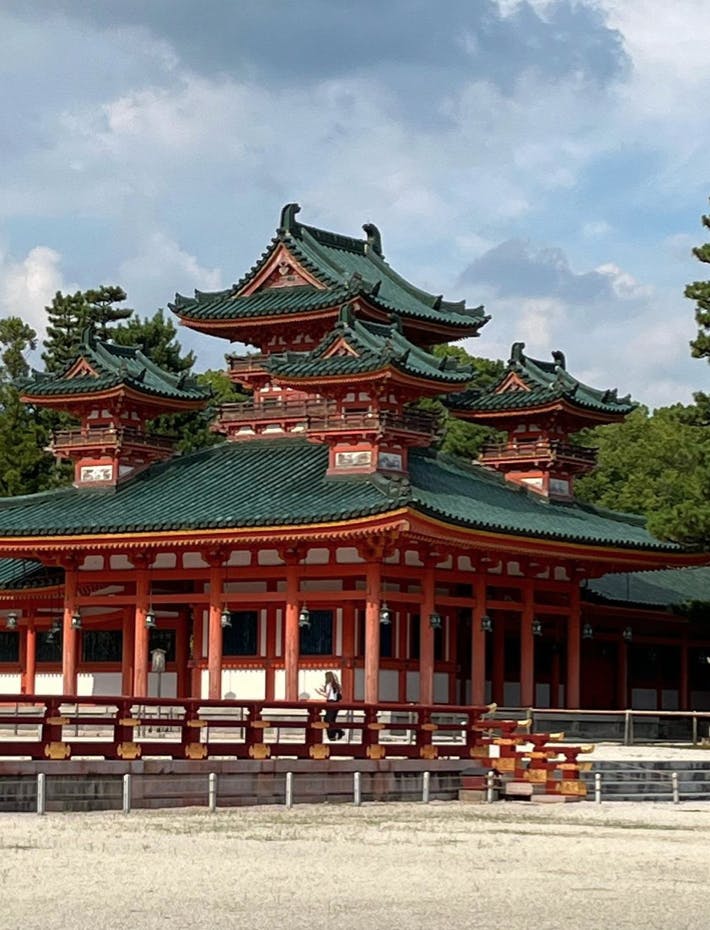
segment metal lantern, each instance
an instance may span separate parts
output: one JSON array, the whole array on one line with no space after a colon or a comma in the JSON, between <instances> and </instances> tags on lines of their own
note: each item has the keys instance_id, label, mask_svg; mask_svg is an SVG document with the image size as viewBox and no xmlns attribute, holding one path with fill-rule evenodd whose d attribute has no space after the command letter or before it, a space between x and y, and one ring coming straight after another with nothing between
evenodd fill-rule
<instances>
[{"instance_id":1,"label":"metal lantern","mask_svg":"<svg viewBox=\"0 0 710 930\"><path fill-rule=\"evenodd\" d=\"M54 643L57 636L61 630L61 625L59 620L55 619L53 622L47 635L47 643Z\"/></svg>"},{"instance_id":2,"label":"metal lantern","mask_svg":"<svg viewBox=\"0 0 710 930\"><path fill-rule=\"evenodd\" d=\"M8 613L6 620L6 628L9 630L15 630L17 627L18 615L14 610Z\"/></svg>"},{"instance_id":3,"label":"metal lantern","mask_svg":"<svg viewBox=\"0 0 710 930\"><path fill-rule=\"evenodd\" d=\"M379 613L379 621L381 625L390 625L391 621L391 614L386 602L381 605Z\"/></svg>"},{"instance_id":4,"label":"metal lantern","mask_svg":"<svg viewBox=\"0 0 710 930\"><path fill-rule=\"evenodd\" d=\"M232 624L231 619L231 613L226 605L222 608L220 620L221 620L221 625L223 629L231 628Z\"/></svg>"},{"instance_id":5,"label":"metal lantern","mask_svg":"<svg viewBox=\"0 0 710 930\"><path fill-rule=\"evenodd\" d=\"M493 625L491 617L486 614L481 618L481 630L485 633L490 633L493 629Z\"/></svg>"},{"instance_id":6,"label":"metal lantern","mask_svg":"<svg viewBox=\"0 0 710 930\"><path fill-rule=\"evenodd\" d=\"M592 639L594 634L593 628L590 622L584 624L582 631L582 639Z\"/></svg>"},{"instance_id":7,"label":"metal lantern","mask_svg":"<svg viewBox=\"0 0 710 930\"><path fill-rule=\"evenodd\" d=\"M430 615L429 619L430 627L435 630L441 629L442 625L442 619L439 613L435 611Z\"/></svg>"},{"instance_id":8,"label":"metal lantern","mask_svg":"<svg viewBox=\"0 0 710 930\"><path fill-rule=\"evenodd\" d=\"M154 629L156 626L156 616L155 612L151 606L147 612L145 616L145 627L148 629Z\"/></svg>"},{"instance_id":9,"label":"metal lantern","mask_svg":"<svg viewBox=\"0 0 710 930\"><path fill-rule=\"evenodd\" d=\"M76 611L72 616L71 621L71 625L72 629L78 630L82 628L82 621L81 616L79 611Z\"/></svg>"},{"instance_id":10,"label":"metal lantern","mask_svg":"<svg viewBox=\"0 0 710 930\"><path fill-rule=\"evenodd\" d=\"M542 623L538 618L534 618L532 622L532 632L533 636L539 637L543 635Z\"/></svg>"},{"instance_id":11,"label":"metal lantern","mask_svg":"<svg viewBox=\"0 0 710 930\"><path fill-rule=\"evenodd\" d=\"M627 643L632 641L633 637L633 631L631 626L626 626L622 632L622 637Z\"/></svg>"},{"instance_id":12,"label":"metal lantern","mask_svg":"<svg viewBox=\"0 0 710 930\"><path fill-rule=\"evenodd\" d=\"M310 627L310 613L305 603L301 608L299 613L298 620L299 627L302 629L306 629Z\"/></svg>"}]
</instances>

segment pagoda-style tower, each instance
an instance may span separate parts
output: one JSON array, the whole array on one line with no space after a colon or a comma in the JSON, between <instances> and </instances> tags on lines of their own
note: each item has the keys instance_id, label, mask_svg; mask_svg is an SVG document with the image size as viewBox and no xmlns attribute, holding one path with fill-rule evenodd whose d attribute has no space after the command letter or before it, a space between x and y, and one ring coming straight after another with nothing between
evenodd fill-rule
<instances>
[{"instance_id":1,"label":"pagoda-style tower","mask_svg":"<svg viewBox=\"0 0 710 930\"><path fill-rule=\"evenodd\" d=\"M201 409L206 403L210 393L185 374L174 375L158 367L137 348L117 346L97 339L87 330L75 358L65 370L59 373L33 372L23 385L22 401L69 413L81 422L77 428L55 430L49 449L58 459L73 460L75 468L75 486L112 486L154 462L168 458L173 454L175 441L171 438L148 433L146 427L148 421L160 415Z\"/></svg>"},{"instance_id":2,"label":"pagoda-style tower","mask_svg":"<svg viewBox=\"0 0 710 930\"><path fill-rule=\"evenodd\" d=\"M375 225L365 224L365 240L350 238L296 222L297 204L284 207L276 235L256 266L232 289L214 294L196 292L194 300L178 296L171 308L190 328L257 346L260 353L248 356L227 356L232 380L253 393L251 403L225 405L214 428L234 440L301 434L330 446L329 474L380 471L405 473L408 448L431 444L439 423L431 413L411 409L411 403L462 387L473 377L470 369L430 354L431 345L475 335L488 320L481 308L468 308L419 289L397 274L384 260L380 235Z\"/></svg>"},{"instance_id":3,"label":"pagoda-style tower","mask_svg":"<svg viewBox=\"0 0 710 930\"><path fill-rule=\"evenodd\" d=\"M637 406L628 397L618 398L616 390L600 391L584 385L567 373L564 353L555 350L552 363L530 358L523 353L524 342L513 343L509 361L503 374L487 390L471 389L449 396L445 401L452 414L460 418L491 427L505 434L505 439L485 444L479 459L480 463L501 471L509 480L521 483L547 496L565 499L572 497L574 478L594 467L597 451L570 442L570 435L584 428L621 420Z\"/></svg>"}]
</instances>

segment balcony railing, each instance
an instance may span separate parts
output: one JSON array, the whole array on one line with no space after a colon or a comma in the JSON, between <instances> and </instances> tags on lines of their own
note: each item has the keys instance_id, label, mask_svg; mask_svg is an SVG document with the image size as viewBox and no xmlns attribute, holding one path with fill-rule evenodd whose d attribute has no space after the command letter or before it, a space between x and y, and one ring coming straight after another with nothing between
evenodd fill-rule
<instances>
[{"instance_id":1,"label":"balcony railing","mask_svg":"<svg viewBox=\"0 0 710 930\"><path fill-rule=\"evenodd\" d=\"M581 463L587 465L594 465L596 461L596 449L577 445L559 440L540 439L535 441L489 442L484 444L481 454L481 460L486 461L493 459L513 462L520 461L541 460L539 459Z\"/></svg>"},{"instance_id":2,"label":"balcony railing","mask_svg":"<svg viewBox=\"0 0 710 930\"><path fill-rule=\"evenodd\" d=\"M52 439L52 447L67 449L91 446L115 447L126 445L140 446L151 448L172 449L175 445L175 439L166 436L147 434L129 427L118 428L93 428L85 429L79 428L54 431Z\"/></svg>"},{"instance_id":3,"label":"balcony railing","mask_svg":"<svg viewBox=\"0 0 710 930\"><path fill-rule=\"evenodd\" d=\"M309 416L326 414L335 406L323 401L311 400L309 401L284 401L267 403L262 405L250 402L225 404L220 407L219 416L220 422L224 424L244 422L249 423L257 420L280 421L285 420L292 421L307 420Z\"/></svg>"}]
</instances>

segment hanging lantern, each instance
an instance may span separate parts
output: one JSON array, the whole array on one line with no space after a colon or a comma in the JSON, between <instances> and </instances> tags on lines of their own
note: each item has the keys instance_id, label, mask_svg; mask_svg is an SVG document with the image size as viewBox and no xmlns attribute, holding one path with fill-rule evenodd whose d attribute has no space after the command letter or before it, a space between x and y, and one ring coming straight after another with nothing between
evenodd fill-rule
<instances>
[{"instance_id":1,"label":"hanging lantern","mask_svg":"<svg viewBox=\"0 0 710 930\"><path fill-rule=\"evenodd\" d=\"M72 629L78 630L82 628L82 619L79 611L75 611L71 619L71 625Z\"/></svg>"},{"instance_id":2,"label":"hanging lantern","mask_svg":"<svg viewBox=\"0 0 710 930\"><path fill-rule=\"evenodd\" d=\"M310 626L310 613L306 605L304 603L300 610L298 618L298 624L301 629L308 629Z\"/></svg>"},{"instance_id":3,"label":"hanging lantern","mask_svg":"<svg viewBox=\"0 0 710 930\"><path fill-rule=\"evenodd\" d=\"M145 616L145 627L150 630L156 628L156 616L155 612L151 606Z\"/></svg>"},{"instance_id":4,"label":"hanging lantern","mask_svg":"<svg viewBox=\"0 0 710 930\"><path fill-rule=\"evenodd\" d=\"M431 614L429 619L430 627L435 630L441 629L442 625L442 619L439 613L435 611Z\"/></svg>"},{"instance_id":5,"label":"hanging lantern","mask_svg":"<svg viewBox=\"0 0 710 930\"><path fill-rule=\"evenodd\" d=\"M534 618L532 622L532 632L533 636L539 637L543 635L542 623L538 618Z\"/></svg>"},{"instance_id":6,"label":"hanging lantern","mask_svg":"<svg viewBox=\"0 0 710 930\"><path fill-rule=\"evenodd\" d=\"M18 614L14 611L8 613L6 620L6 630L15 630L17 627Z\"/></svg>"},{"instance_id":7,"label":"hanging lantern","mask_svg":"<svg viewBox=\"0 0 710 930\"><path fill-rule=\"evenodd\" d=\"M231 613L227 606L225 605L222 610L220 619L222 628L225 629L231 628L232 624L231 619Z\"/></svg>"},{"instance_id":8,"label":"hanging lantern","mask_svg":"<svg viewBox=\"0 0 710 930\"><path fill-rule=\"evenodd\" d=\"M626 626L622 632L622 636L624 640L628 643L632 641L633 637L633 631L631 626Z\"/></svg>"},{"instance_id":9,"label":"hanging lantern","mask_svg":"<svg viewBox=\"0 0 710 930\"><path fill-rule=\"evenodd\" d=\"M493 625L491 617L486 614L481 618L481 630L485 633L491 633L493 629Z\"/></svg>"},{"instance_id":10,"label":"hanging lantern","mask_svg":"<svg viewBox=\"0 0 710 930\"><path fill-rule=\"evenodd\" d=\"M593 638L594 632L591 623L588 622L584 624L582 632L582 638L588 640Z\"/></svg>"},{"instance_id":11,"label":"hanging lantern","mask_svg":"<svg viewBox=\"0 0 710 930\"><path fill-rule=\"evenodd\" d=\"M390 625L391 621L391 614L386 602L381 605L379 613L379 621L382 626Z\"/></svg>"}]
</instances>

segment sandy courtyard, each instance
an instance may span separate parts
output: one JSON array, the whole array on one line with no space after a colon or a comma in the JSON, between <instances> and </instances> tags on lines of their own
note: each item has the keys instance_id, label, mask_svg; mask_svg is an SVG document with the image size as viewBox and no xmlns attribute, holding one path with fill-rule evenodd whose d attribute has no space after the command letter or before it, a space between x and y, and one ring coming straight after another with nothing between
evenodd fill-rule
<instances>
[{"instance_id":1,"label":"sandy courtyard","mask_svg":"<svg viewBox=\"0 0 710 930\"><path fill-rule=\"evenodd\" d=\"M0 814L2 929L148 930L154 928L221 930L236 928L295 930L302 928L476 928L496 930L579 928L707 929L710 925L709 893L710 803L653 805L618 803L533 806L518 802L483 806L454 803L410 804L367 804L362 807L317 805L220 811L213 815L197 809L123 814Z\"/></svg>"}]
</instances>

